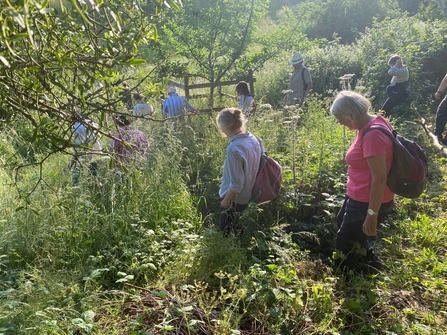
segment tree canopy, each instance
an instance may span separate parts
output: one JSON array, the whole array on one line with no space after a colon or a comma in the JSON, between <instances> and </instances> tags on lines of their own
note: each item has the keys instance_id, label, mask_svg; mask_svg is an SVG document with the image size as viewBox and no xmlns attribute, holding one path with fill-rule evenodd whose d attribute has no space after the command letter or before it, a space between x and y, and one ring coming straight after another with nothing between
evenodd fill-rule
<instances>
[{"instance_id":1,"label":"tree canopy","mask_svg":"<svg viewBox=\"0 0 447 335\"><path fill-rule=\"evenodd\" d=\"M180 8L181 0L159 0L152 6L153 12L146 12L139 2L123 2L119 0L88 2L72 0L67 2L25 0L20 2L4 3L0 16L1 20L0 43L0 64L1 68L0 81L1 120L32 129L31 142L44 140L49 153L63 151L72 145L70 138L72 124L82 116L94 119L102 125L106 114L119 112L118 107L117 84L123 79L119 72L119 68L141 64L146 61L138 58L138 47L150 40L156 40L158 36L156 25L166 11Z\"/></svg>"}]
</instances>

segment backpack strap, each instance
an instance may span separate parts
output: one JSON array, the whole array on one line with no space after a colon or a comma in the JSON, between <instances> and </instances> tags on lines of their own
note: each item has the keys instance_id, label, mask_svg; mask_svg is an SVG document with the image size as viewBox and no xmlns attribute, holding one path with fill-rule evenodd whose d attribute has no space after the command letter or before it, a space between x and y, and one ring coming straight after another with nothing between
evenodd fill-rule
<instances>
[{"instance_id":1,"label":"backpack strap","mask_svg":"<svg viewBox=\"0 0 447 335\"><path fill-rule=\"evenodd\" d=\"M396 141L397 132L394 130L390 131L388 128L383 125L381 125L375 124L377 125L372 125L363 132L362 137L362 142L366 133L372 130L378 130L388 136L393 143Z\"/></svg>"},{"instance_id":2,"label":"backpack strap","mask_svg":"<svg viewBox=\"0 0 447 335\"><path fill-rule=\"evenodd\" d=\"M253 134L252 134L257 140L261 148L261 155L263 154L267 154L265 151L264 146L263 148L262 142L259 137Z\"/></svg>"},{"instance_id":3,"label":"backpack strap","mask_svg":"<svg viewBox=\"0 0 447 335\"><path fill-rule=\"evenodd\" d=\"M260 146L261 150L261 155L259 167L256 175L257 177L264 166L267 160L268 154L265 150L260 139L260 138L253 134L257 140Z\"/></svg>"},{"instance_id":4,"label":"backpack strap","mask_svg":"<svg viewBox=\"0 0 447 335\"><path fill-rule=\"evenodd\" d=\"M307 90L307 84L305 81L304 76L304 74L307 69L308 68L303 65L303 69L301 74L303 83L303 88L306 88L305 90Z\"/></svg>"}]
</instances>

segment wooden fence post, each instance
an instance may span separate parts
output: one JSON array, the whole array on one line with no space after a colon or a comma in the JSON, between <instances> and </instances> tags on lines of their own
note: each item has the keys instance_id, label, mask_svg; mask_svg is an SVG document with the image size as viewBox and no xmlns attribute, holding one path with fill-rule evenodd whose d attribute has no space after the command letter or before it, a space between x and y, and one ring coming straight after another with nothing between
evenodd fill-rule
<instances>
[{"instance_id":1,"label":"wooden fence post","mask_svg":"<svg viewBox=\"0 0 447 335\"><path fill-rule=\"evenodd\" d=\"M190 77L186 76L184 78L184 86L186 100L187 99L189 100L190 96L189 98L189 78Z\"/></svg>"}]
</instances>

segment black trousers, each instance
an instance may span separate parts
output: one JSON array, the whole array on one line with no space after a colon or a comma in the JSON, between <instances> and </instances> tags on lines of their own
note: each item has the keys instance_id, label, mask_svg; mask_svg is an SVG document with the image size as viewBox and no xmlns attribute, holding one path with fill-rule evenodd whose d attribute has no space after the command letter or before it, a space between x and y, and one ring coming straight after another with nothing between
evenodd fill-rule
<instances>
[{"instance_id":1,"label":"black trousers","mask_svg":"<svg viewBox=\"0 0 447 335\"><path fill-rule=\"evenodd\" d=\"M336 240L336 250L342 252L344 256L335 260L335 268L340 270L353 269L356 267L358 261L367 262L373 260L375 256L374 252L368 241L368 236L363 233L362 227L367 214L369 203L361 202L346 197L344 202L336 218L338 229ZM379 211L378 224L391 212L393 205L393 201L382 204Z\"/></svg>"},{"instance_id":2,"label":"black trousers","mask_svg":"<svg viewBox=\"0 0 447 335\"><path fill-rule=\"evenodd\" d=\"M436 127L434 132L437 137L442 140L442 135L445 129L445 127L447 120L447 94L443 99L439 105L437 109L436 116L435 124Z\"/></svg>"},{"instance_id":3,"label":"black trousers","mask_svg":"<svg viewBox=\"0 0 447 335\"><path fill-rule=\"evenodd\" d=\"M389 85L388 87L387 85L386 92L388 97L386 101L384 103L381 109L385 111L385 116L389 116L392 109L396 106L406 101L408 94L407 92L408 82L403 82L405 83L399 83L393 86Z\"/></svg>"},{"instance_id":4,"label":"black trousers","mask_svg":"<svg viewBox=\"0 0 447 335\"><path fill-rule=\"evenodd\" d=\"M220 229L224 232L224 236L228 236L232 232L234 233L243 231L242 229L238 224L238 220L240 216L245 209L249 204L240 204L232 202L230 207L225 209L221 207L220 209L221 213L220 220Z\"/></svg>"}]
</instances>

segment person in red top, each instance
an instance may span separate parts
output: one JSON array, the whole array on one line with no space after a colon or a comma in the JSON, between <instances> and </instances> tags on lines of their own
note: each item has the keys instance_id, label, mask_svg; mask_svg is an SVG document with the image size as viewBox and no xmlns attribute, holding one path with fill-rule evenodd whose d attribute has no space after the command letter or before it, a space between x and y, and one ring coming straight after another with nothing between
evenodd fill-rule
<instances>
[{"instance_id":1,"label":"person in red top","mask_svg":"<svg viewBox=\"0 0 447 335\"><path fill-rule=\"evenodd\" d=\"M346 154L346 160L348 167L347 194L342 207L337 216L338 231L336 241L337 258L335 264L337 270L356 270L370 267L379 268L381 264L380 258L375 254L368 242L368 236L376 236L378 224L392 210L394 194L386 185L387 177L391 167L393 155L393 143L385 134L377 130L364 133L371 125L381 125L392 131L392 127L386 119L379 115L378 116L369 114L370 102L360 94L350 91L342 91L337 96L330 109L332 114L340 124L358 133Z\"/></svg>"}]
</instances>

